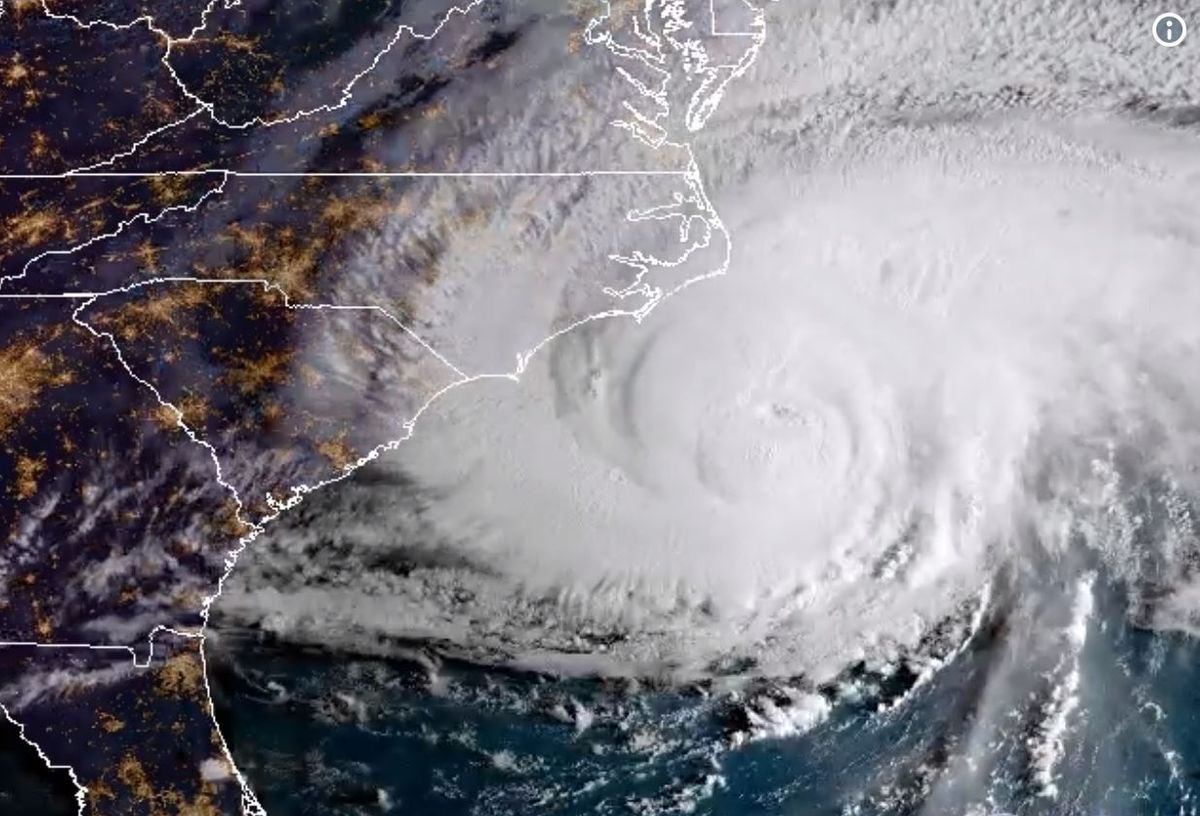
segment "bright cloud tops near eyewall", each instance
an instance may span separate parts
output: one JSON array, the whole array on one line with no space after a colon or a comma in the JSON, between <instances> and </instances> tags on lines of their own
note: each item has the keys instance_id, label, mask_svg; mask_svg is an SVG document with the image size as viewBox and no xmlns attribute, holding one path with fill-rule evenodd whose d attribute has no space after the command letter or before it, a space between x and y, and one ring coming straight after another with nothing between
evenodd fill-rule
<instances>
[{"instance_id":1,"label":"bright cloud tops near eyewall","mask_svg":"<svg viewBox=\"0 0 1200 816\"><path fill-rule=\"evenodd\" d=\"M1001 99L978 84L983 75L939 74L899 46L897 88L910 71L923 105L884 93L874 108L853 93L855 73L831 56L823 71L782 60L806 36L786 24L789 15L813 16L823 26L849 25L838 12L780 8L773 42L744 97L728 98L742 125L719 120L700 154L724 157L714 200L735 245L728 276L694 285L658 307L643 323L601 321L566 335L535 357L520 382L482 381L446 394L421 419L414 438L393 455L283 521L240 566L219 607L228 620L259 623L293 636L379 648L380 638L433 638L474 654L561 669L705 673L733 658L750 658L761 673L829 677L857 659L885 657L957 610L1001 572L1083 543L1114 567L1135 575L1147 545L1164 554L1166 578L1180 578L1190 529L1172 522L1137 543L1124 509L1140 482L1155 480L1180 503L1196 493L1190 466L1200 452L1200 323L1200 205L1187 185L1200 171L1195 135L1120 111L1121 95ZM777 119L787 69L820 81L803 105L821 139L787 141L762 124ZM546 291L573 291L583 270L567 267L563 279L512 278L504 303L546 302ZM1030 33L1014 46L1040 72L1048 36L1011 3L1006 12ZM1067 52L1071 89L1093 88L1094 65ZM475 281L494 260L459 255L459 272ZM456 323L432 300L423 314L433 330ZM940 39L951 63L975 43ZM1158 70L1151 65L1124 80L1132 88ZM826 126L812 113L824 110L841 129Z\"/></svg>"}]
</instances>

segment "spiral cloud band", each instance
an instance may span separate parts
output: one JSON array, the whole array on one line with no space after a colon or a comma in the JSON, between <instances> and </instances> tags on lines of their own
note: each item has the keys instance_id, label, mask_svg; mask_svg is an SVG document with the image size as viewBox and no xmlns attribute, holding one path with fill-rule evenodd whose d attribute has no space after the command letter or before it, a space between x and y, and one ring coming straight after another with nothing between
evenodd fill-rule
<instances>
[{"instance_id":1,"label":"spiral cloud band","mask_svg":"<svg viewBox=\"0 0 1200 816\"><path fill-rule=\"evenodd\" d=\"M1002 3L983 40L978 15L932 17L928 5L905 4L872 20L816 4L779 9L770 47L696 141L697 157L722 156L705 182L734 247L726 275L687 286L640 321L605 320L578 327L535 354L519 382L486 379L448 393L423 415L413 439L334 500L320 499L249 559L221 603L224 614L254 619L301 637L339 630L363 638L425 638L543 668L699 674L745 665L760 674L830 678L856 660L886 660L979 599L998 578L1083 551L1131 581L1145 585L1153 552L1155 606L1142 612L1163 626L1190 626L1187 508L1198 487L1193 465L1200 450L1200 321L1200 206L1193 189L1200 172L1195 137L1172 112L1172 71L1128 11L1103 3L1091 19L1147 59L1145 88L1106 86L1103 58L1055 52L1049 30L1075 18ZM330 535L342 542L355 592L295 577L292 565ZM579 287L582 268L552 286L536 275L505 288L505 304L546 303ZM434 345L453 341L451 304L440 294L423 312ZM527 317L552 330L568 319L514 308L495 324L497 350ZM869 100L855 88L886 62L893 77ZM1129 509L1147 496L1176 510L1161 523ZM1020 90L1056 70L1066 79L1037 99ZM805 52L816 31L823 42L845 41L843 54ZM404 571L379 566L388 549L405 552ZM478 281L496 258L461 273ZM897 33L928 24L920 42ZM347 523L353 517L371 518L370 531Z\"/></svg>"},{"instance_id":2,"label":"spiral cloud band","mask_svg":"<svg viewBox=\"0 0 1200 816\"><path fill-rule=\"evenodd\" d=\"M668 302L640 327L608 322L567 336L518 384L496 383L451 396L399 460L407 472L442 496L428 511L433 526L479 561L537 593L553 589L575 602L590 625L654 629L688 611L688 630L676 632L665 656L715 637L727 646L772 640L806 671L830 659L836 668L878 638L902 638L963 600L995 568L1031 544L1065 550L1086 497L1092 461L1106 459L1108 446L1183 480L1195 451L1200 388L1178 375L1192 368L1198 353L1196 247L1182 225L1199 222L1181 187L1156 169L1117 159L1107 134L1068 138L1034 124L979 124L970 128L895 134L873 154L839 157L795 187L754 181L739 212L755 215L729 222L738 246L730 273Z\"/></svg>"}]
</instances>

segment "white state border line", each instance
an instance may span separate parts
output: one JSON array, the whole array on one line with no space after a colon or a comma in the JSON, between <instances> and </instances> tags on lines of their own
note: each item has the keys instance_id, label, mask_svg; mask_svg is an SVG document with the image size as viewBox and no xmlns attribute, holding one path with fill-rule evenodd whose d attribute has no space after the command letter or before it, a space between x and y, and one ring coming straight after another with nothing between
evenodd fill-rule
<instances>
[{"instance_id":1,"label":"white state border line","mask_svg":"<svg viewBox=\"0 0 1200 816\"><path fill-rule=\"evenodd\" d=\"M0 180L66 180L76 178L137 178L218 176L252 178L492 178L560 178L602 176L687 176L689 171L684 169L607 169L568 171L347 171L241 171L215 168L202 170L118 171L69 171L54 174L22 173L0 173Z\"/></svg>"},{"instance_id":2,"label":"white state border line","mask_svg":"<svg viewBox=\"0 0 1200 816\"><path fill-rule=\"evenodd\" d=\"M347 479L365 465L394 450L413 437L418 419L442 396L459 387L483 380L507 380L518 383L533 356L558 338L588 323L624 316L641 322L657 304L694 283L726 274L732 255L732 242L727 240L724 256L717 268L686 280L667 292L655 291L647 304L637 308L614 308L590 314L550 334L516 356L516 364L511 372L477 374L468 376L382 307L332 304L291 304L284 289L263 279L156 278L101 292L67 292L25 295L0 293L0 298L17 299L57 298L83 301L71 312L73 321L99 339L107 340L125 373L152 393L160 406L174 413L177 426L196 444L206 449L215 470L214 480L230 496L235 506L235 515L249 530L226 555L225 568L213 593L204 599L201 609L202 629L197 633L184 633L164 625L155 626L147 635L150 645L147 661L139 662L135 649L122 645L40 643L25 641L0 642L0 648L84 649L102 651L120 651L130 655L136 668L148 668L154 653L155 636L163 631L198 640L210 719L231 772L241 789L243 814L247 816L268 816L232 755L216 717L207 668L206 633L211 607L220 597L241 553L282 513L300 503L308 494ZM432 394L401 427L401 435L381 443L337 475L312 484L293 485L290 496L282 502L267 497L272 513L254 522L243 517L244 504L237 489L227 481L215 446L198 435L184 420L181 409L164 399L158 388L132 371L113 334L96 330L79 315L98 299L158 283L187 283L254 284L282 292L289 309L373 310L386 315L460 377ZM68 772L77 789L76 799L83 814L87 788L80 783L72 765L54 765L38 744L25 736L25 726L13 717L2 703L0 713L19 728L21 739L35 749L49 768ZM714 231L729 235L702 188L698 169L692 156L691 171L684 173ZM677 261L663 266L684 264L690 259L694 246ZM690 145L680 145L690 154Z\"/></svg>"},{"instance_id":3,"label":"white state border line","mask_svg":"<svg viewBox=\"0 0 1200 816\"><path fill-rule=\"evenodd\" d=\"M70 292L48 293L19 293L13 294L0 292L0 299L26 300L49 299L92 299L96 297L101 296L106 293L100 292Z\"/></svg>"},{"instance_id":4,"label":"white state border line","mask_svg":"<svg viewBox=\"0 0 1200 816\"><path fill-rule=\"evenodd\" d=\"M140 661L136 649L128 646L66 643L50 644L27 641L0 641L0 648L27 648L57 650L84 650L102 652L123 652L130 656L134 669L148 669L153 662L155 646L155 636L160 632L169 632L181 638L200 641L199 652L204 675L210 718L228 756L230 765L241 786L243 812L252 816L267 816L266 812L254 797L247 782L232 759L232 755L216 721L215 712L207 677L207 666L204 657L205 632L194 633L181 631L159 624L151 630L149 637L149 648L146 660ZM34 750L49 770L66 771L76 789L74 795L80 816L84 813L88 788L82 784L72 765L53 762L37 741L30 739L26 734L26 724L12 717L7 706L0 704L0 714L11 724L17 728L19 738Z\"/></svg>"},{"instance_id":5,"label":"white state border line","mask_svg":"<svg viewBox=\"0 0 1200 816\"><path fill-rule=\"evenodd\" d=\"M709 0L710 28L710 37L754 37L761 36L761 28L765 26L765 15L763 11L754 7L748 0L740 0L754 14L756 24L760 30L750 31L724 31L719 29L717 21L718 14L716 8L717 0Z\"/></svg>"},{"instance_id":6,"label":"white state border line","mask_svg":"<svg viewBox=\"0 0 1200 816\"><path fill-rule=\"evenodd\" d=\"M289 171L280 172L260 171L239 171L216 168L172 171L69 171L57 174L0 174L0 180L66 180L72 178L160 178L167 177L212 178L218 183L190 203L169 206L152 215L146 210L122 221L109 231L72 246L45 251L29 259L18 272L6 275L0 271L0 297L6 283L24 279L34 265L49 257L70 256L96 243L116 237L138 221L151 225L171 213L196 211L211 198L223 196L230 178L432 178L439 179L470 178L493 179L627 177L691 178L696 176L693 159L691 169L628 170L624 169L596 169L569 171Z\"/></svg>"},{"instance_id":7,"label":"white state border line","mask_svg":"<svg viewBox=\"0 0 1200 816\"><path fill-rule=\"evenodd\" d=\"M129 227L136 223L152 224L169 215L176 212L195 213L210 197L223 195L230 176L222 172L215 174L219 182L212 186L191 203L168 206L153 215L146 211L139 212L135 215L120 222L108 232L96 235L76 245L59 249L45 250L26 261L19 272L10 275L0 274L0 293L7 282L24 279L32 267L48 257L68 257L99 242L114 238L120 235Z\"/></svg>"},{"instance_id":8,"label":"white state border line","mask_svg":"<svg viewBox=\"0 0 1200 816\"><path fill-rule=\"evenodd\" d=\"M101 18L85 20L73 14L59 14L50 9L49 0L40 0L41 11L50 19L69 22L82 29L105 28L112 31L128 30L144 24L149 31L161 38L165 46L160 62L182 95L196 107L181 118L154 129L135 142L129 149L81 169L92 169L112 165L116 160L132 156L153 137L186 122L201 113L206 113L215 124L233 130L245 130L255 126L268 127L291 123L322 113L330 113L346 107L353 97L355 85L374 70L405 34L413 38L426 41L434 40L455 15L465 17L484 0L471 0L463 6L456 5L447 10L429 33L418 32L410 24L398 24L392 37L374 56L368 65L349 79L338 91L338 100L271 119L256 116L240 122L225 121L216 113L216 103L207 100L192 90L178 74L170 61L175 45L194 42L208 25L210 15L221 0L210 0L201 12L199 23L184 37L173 37L157 25L154 15L144 14L121 24ZM223 8L230 9L241 5L242 0L223 0Z\"/></svg>"},{"instance_id":9,"label":"white state border line","mask_svg":"<svg viewBox=\"0 0 1200 816\"><path fill-rule=\"evenodd\" d=\"M173 46L194 40L208 24L208 17L221 0L210 0L201 12L200 23L183 38L174 38L158 27L150 14L119 25L103 19L89 21L52 12L46 0L40 0L41 9L50 19L67 20L84 29L101 27L116 31L144 25L167 44L160 61L180 90L196 107L180 118L148 131L127 149L95 163L58 174L0 174L0 179L50 180L92 176L109 177L219 176L221 183L190 204L167 207L154 216L144 211L121 223L113 231L72 247L44 252L27 262L17 278L23 278L33 264L51 255L70 255L99 241L111 239L139 220L152 224L173 211L195 212L210 196L222 194L229 177L424 177L549 178L615 175L661 175L684 176L713 231L726 235L725 256L719 267L686 280L667 292L642 288L640 273L637 282L625 291L608 293L621 296L642 290L651 300L639 309L616 308L588 315L544 338L518 356L515 370L505 374L481 374L457 380L433 394L402 427L404 435L377 446L354 465L347 465L341 474L313 485L295 486L286 502L270 502L273 512L255 524L242 520L242 501L235 488L225 481L215 448L187 426L178 407L164 401L153 385L132 373L111 333L100 333L78 317L81 311L108 292L3 295L7 299L60 298L85 301L72 312L72 319L97 337L106 337L129 376L151 390L162 406L172 410L182 431L208 451L216 470L215 481L230 494L235 504L235 516L251 529L226 556L225 568L214 594L205 599L201 614L203 624L199 633L183 633L160 624L150 631L148 661L152 660L156 633L163 631L198 640L209 715L229 768L240 787L243 815L268 816L233 757L217 719L208 676L205 632L212 603L220 596L241 552L281 513L300 502L306 494L345 479L362 466L412 437L418 419L440 396L461 385L484 379L518 380L533 356L555 339L589 322L615 317L631 317L639 323L655 306L693 283L727 274L733 252L728 232L703 189L700 173L690 143L673 143L664 138L650 142L620 119L611 123L656 149L665 145L683 148L689 157L688 169L647 171L605 170L562 172L482 172L414 171L321 173L272 173L215 169L199 171L105 172L98 170L132 156L155 137L204 113L216 124L234 130L291 123L318 113L334 112L350 104L355 84L377 67L405 33L422 40L432 40L455 14L465 16L484 0L470 0L466 6L452 6L429 34L421 34L408 25L400 25L387 45L377 53L371 63L341 88L338 101L268 121L258 117L239 123L226 122L216 114L215 105L195 94L177 74L170 62ZM55 764L27 734L25 725L12 717L7 707L0 703L0 713L18 728L20 738L34 749L48 768L67 771L75 787L79 815L85 812L87 791L72 766ZM123 651L132 656L134 667L141 667L133 647L95 644L50 644L16 641L0 643L0 647ZM757 42L752 56L735 66L720 66L740 75L754 62L765 37L765 20L759 32L718 32L714 0L708 0L713 36L750 36ZM695 245L680 259L663 266L686 264ZM592 23L611 16L611 5L605 0L605 10ZM318 304L298 308L365 308ZM222 0L225 9L239 6L242 0ZM7 10L8 0L0 0L0 20ZM459 371L431 348L426 347L454 371ZM616 44L609 39L604 45L615 53ZM142 281L117 292L152 282ZM262 281L220 280L225 283ZM412 332L389 314L404 330ZM0 285L12 278L0 277Z\"/></svg>"},{"instance_id":10,"label":"white state border line","mask_svg":"<svg viewBox=\"0 0 1200 816\"><path fill-rule=\"evenodd\" d=\"M33 641L0 641L0 648L30 648L72 650L110 651L123 652L131 656L134 667L140 669L150 668L154 658L155 636L163 631L184 639L204 641L204 633L183 631L159 624L151 630L149 638L149 651L145 660L139 659L137 650L131 646L79 643L45 643Z\"/></svg>"},{"instance_id":11,"label":"white state border line","mask_svg":"<svg viewBox=\"0 0 1200 816\"><path fill-rule=\"evenodd\" d=\"M332 113L347 107L353 98L355 86L378 66L384 57L392 50L405 34L424 41L432 41L455 15L466 16L484 0L472 0L463 6L451 6L429 33L420 33L409 24L399 24L391 38L375 55L367 66L348 80L338 91L338 101L304 109L273 119L253 118L239 122L225 121L216 112L216 103L208 101L193 91L178 74L170 61L175 45L192 43L204 32L212 12L220 2L227 10L241 5L242 0L210 0L201 11L199 23L184 37L173 37L158 26L153 14L143 14L124 23L115 23L102 18L85 20L73 14L63 14L52 11L47 0L39 0L40 11L49 19L61 22L68 22L83 30L102 28L112 31L129 30L144 24L148 31L162 40L165 45L160 62L182 95L195 107L180 118L151 129L125 149L77 170L84 171L113 165L119 160L135 156L142 147L161 134L186 123L201 114L206 114L214 124L232 130L245 130L254 126L269 127L291 123L322 113ZM0 0L0 21L4 18L10 0Z\"/></svg>"},{"instance_id":12,"label":"white state border line","mask_svg":"<svg viewBox=\"0 0 1200 816\"><path fill-rule=\"evenodd\" d=\"M211 278L188 276L162 276L139 281L103 292L83 293L57 293L64 297L77 298L87 297L88 301L77 308L73 314L73 320L96 336L104 336L116 347L115 338L108 332L98 332L80 316L81 312L101 298L130 292L146 287L164 284L197 284L217 286L258 285L268 292L273 291L282 296L284 309L300 311L356 311L373 312L383 315L461 379L469 378L464 372L435 349L406 324L382 306L370 304L358 305L293 303L285 289L278 284L264 278ZM175 409L168 403L163 404Z\"/></svg>"}]
</instances>

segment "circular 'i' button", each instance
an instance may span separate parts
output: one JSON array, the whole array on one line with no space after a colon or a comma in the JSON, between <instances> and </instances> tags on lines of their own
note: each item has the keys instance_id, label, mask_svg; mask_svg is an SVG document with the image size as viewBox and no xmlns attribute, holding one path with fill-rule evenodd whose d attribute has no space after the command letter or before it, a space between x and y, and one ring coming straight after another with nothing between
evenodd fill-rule
<instances>
[{"instance_id":1,"label":"circular 'i' button","mask_svg":"<svg viewBox=\"0 0 1200 816\"><path fill-rule=\"evenodd\" d=\"M1159 15L1153 22L1152 33L1155 40L1161 46L1170 48L1180 45L1186 37L1187 33L1186 23L1180 15L1172 12L1168 12Z\"/></svg>"}]
</instances>

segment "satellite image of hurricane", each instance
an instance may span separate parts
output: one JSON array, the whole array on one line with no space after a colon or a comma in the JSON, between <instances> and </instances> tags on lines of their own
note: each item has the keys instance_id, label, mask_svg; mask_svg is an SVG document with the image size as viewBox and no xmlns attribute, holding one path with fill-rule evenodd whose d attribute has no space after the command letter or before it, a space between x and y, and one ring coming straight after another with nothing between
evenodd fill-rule
<instances>
[{"instance_id":1,"label":"satellite image of hurricane","mask_svg":"<svg viewBox=\"0 0 1200 816\"><path fill-rule=\"evenodd\" d=\"M0 610L0 816L669 816L1197 816L1200 812L1200 40L1196 0L753 0L0 0Z\"/></svg>"}]
</instances>

